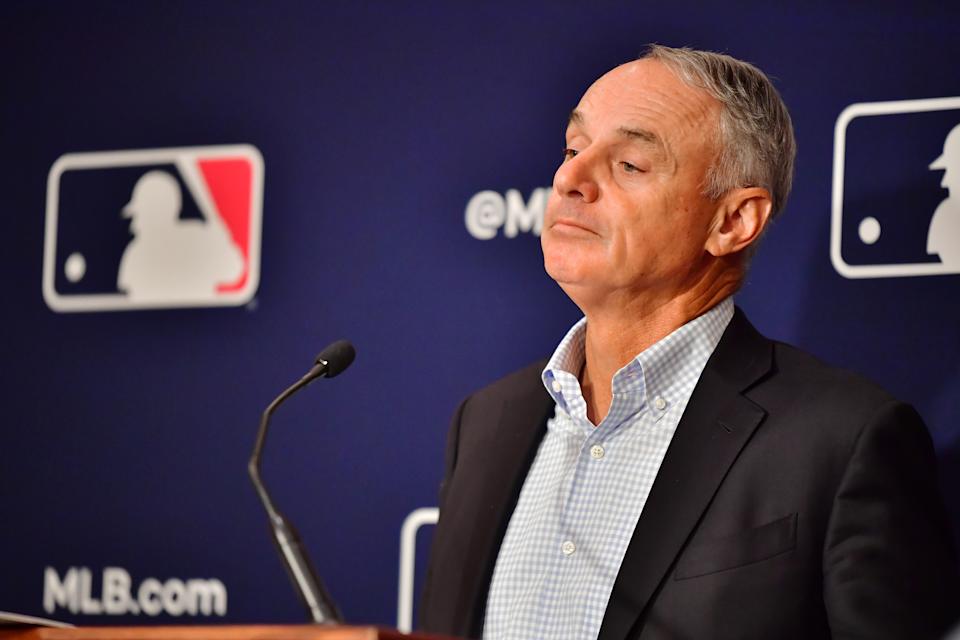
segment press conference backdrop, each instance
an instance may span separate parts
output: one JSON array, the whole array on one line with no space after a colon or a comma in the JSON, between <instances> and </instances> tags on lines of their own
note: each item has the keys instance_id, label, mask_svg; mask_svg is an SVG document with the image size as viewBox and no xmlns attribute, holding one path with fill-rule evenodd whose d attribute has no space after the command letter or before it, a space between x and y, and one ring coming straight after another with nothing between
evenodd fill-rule
<instances>
[{"instance_id":1,"label":"press conference backdrop","mask_svg":"<svg viewBox=\"0 0 960 640\"><path fill-rule=\"evenodd\" d=\"M260 412L276 393L304 372L321 346L343 336L357 344L357 361L342 377L315 383L277 412L264 460L263 476L304 540L347 620L395 624L400 525L415 508L435 506L448 416L466 393L551 351L579 313L542 271L538 231L569 111L593 79L654 41L728 52L757 64L774 78L793 114L800 147L793 198L765 240L737 301L761 331L873 378L919 408L936 443L945 498L957 531L960 519L960 129L960 5L918 8L879 3L778 8L772 3L558 3L30 2L0 5L0 117L3 303L0 608L87 624L300 621L305 618L269 542L266 519L244 472ZM418 537L418 571L430 536L427 526Z\"/></svg>"}]
</instances>

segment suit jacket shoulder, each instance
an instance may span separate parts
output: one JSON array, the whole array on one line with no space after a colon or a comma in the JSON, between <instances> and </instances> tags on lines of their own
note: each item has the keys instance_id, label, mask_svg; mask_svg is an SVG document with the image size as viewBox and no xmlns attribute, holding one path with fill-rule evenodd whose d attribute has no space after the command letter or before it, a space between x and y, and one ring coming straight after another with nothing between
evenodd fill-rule
<instances>
[{"instance_id":1,"label":"suit jacket shoulder","mask_svg":"<svg viewBox=\"0 0 960 640\"><path fill-rule=\"evenodd\" d=\"M553 411L552 399L543 387L540 374L547 361L543 359L504 377L471 395L460 404L450 426L445 458L445 469L440 491L440 518L431 549L419 618L422 629L467 637L477 637L481 634L487 592L498 550L527 472L545 431L547 420Z\"/></svg>"},{"instance_id":2,"label":"suit jacket shoulder","mask_svg":"<svg viewBox=\"0 0 960 640\"><path fill-rule=\"evenodd\" d=\"M486 403L491 402L500 402L510 399L525 399L531 396L549 396L542 385L541 374L549 359L543 358L496 380L470 395L464 402Z\"/></svg>"}]
</instances>

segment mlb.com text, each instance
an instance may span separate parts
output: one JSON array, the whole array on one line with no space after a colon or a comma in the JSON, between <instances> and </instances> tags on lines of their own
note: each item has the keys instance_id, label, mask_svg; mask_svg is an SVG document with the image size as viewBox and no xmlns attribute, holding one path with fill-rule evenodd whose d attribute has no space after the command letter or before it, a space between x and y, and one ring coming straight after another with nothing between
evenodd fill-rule
<instances>
[{"instance_id":1,"label":"mlb.com text","mask_svg":"<svg viewBox=\"0 0 960 640\"><path fill-rule=\"evenodd\" d=\"M118 567L104 567L99 599L94 596L93 573L88 567L72 567L61 577L55 568L46 567L44 573L43 608L49 614L54 614L58 608L66 609L73 614L96 615L138 615L157 616L163 614L174 616L225 616L227 611L227 590L223 583L216 579L182 579L172 578L162 581L155 578L146 578L134 589L130 574L126 569Z\"/></svg>"}]
</instances>

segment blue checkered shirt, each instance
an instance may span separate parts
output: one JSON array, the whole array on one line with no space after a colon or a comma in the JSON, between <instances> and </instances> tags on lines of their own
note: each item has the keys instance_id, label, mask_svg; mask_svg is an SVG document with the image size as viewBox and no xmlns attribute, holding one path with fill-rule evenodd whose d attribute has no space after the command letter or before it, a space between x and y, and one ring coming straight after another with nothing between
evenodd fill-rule
<instances>
[{"instance_id":1,"label":"blue checkered shirt","mask_svg":"<svg viewBox=\"0 0 960 640\"><path fill-rule=\"evenodd\" d=\"M618 570L664 456L684 410L703 369L733 314L733 300L728 298L708 312L691 321L640 353L612 377L613 400L607 416L595 427L588 418L578 378L584 362L585 318L569 331L542 372L543 382L557 406L525 481L499 552L488 596L483 636L487 640L517 639L596 640Z\"/></svg>"}]
</instances>

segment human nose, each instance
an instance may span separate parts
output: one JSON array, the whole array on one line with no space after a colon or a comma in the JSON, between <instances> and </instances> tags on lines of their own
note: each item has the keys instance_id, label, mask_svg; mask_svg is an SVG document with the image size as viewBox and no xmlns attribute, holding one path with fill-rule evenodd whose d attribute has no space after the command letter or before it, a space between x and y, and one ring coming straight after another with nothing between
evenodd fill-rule
<instances>
[{"instance_id":1,"label":"human nose","mask_svg":"<svg viewBox=\"0 0 960 640\"><path fill-rule=\"evenodd\" d=\"M599 195L599 189L595 175L594 163L588 152L582 152L565 160L556 171L553 184L554 190L559 196L579 199L585 202L594 202Z\"/></svg>"}]
</instances>

